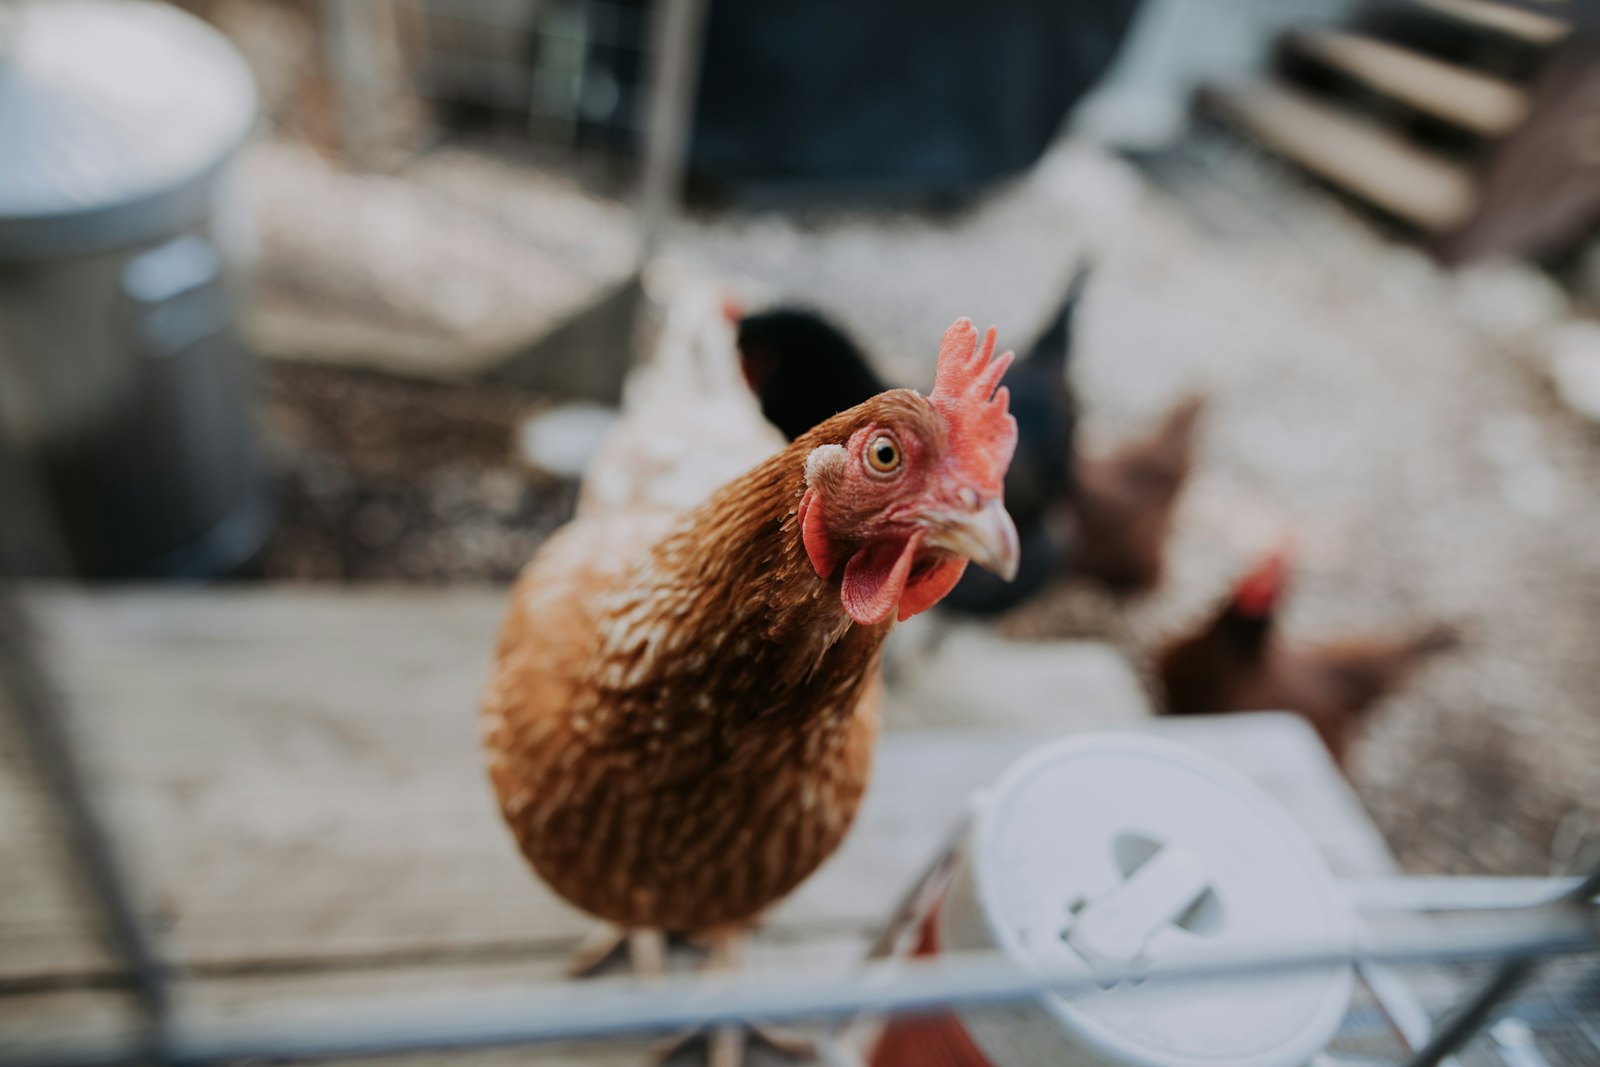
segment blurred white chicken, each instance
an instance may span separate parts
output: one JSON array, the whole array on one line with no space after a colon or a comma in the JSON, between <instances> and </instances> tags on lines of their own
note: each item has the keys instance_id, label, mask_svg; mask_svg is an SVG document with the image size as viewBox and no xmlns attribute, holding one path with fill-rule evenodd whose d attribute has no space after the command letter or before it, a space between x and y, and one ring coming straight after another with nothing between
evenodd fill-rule
<instances>
[{"instance_id":1,"label":"blurred white chicken","mask_svg":"<svg viewBox=\"0 0 1600 1067\"><path fill-rule=\"evenodd\" d=\"M578 514L585 517L617 511L675 516L701 502L715 490L783 448L787 442L763 416L758 402L742 377L734 327L725 314L719 289L703 279L681 276L660 286L669 289L667 317L651 360L634 369L626 383L621 416L589 462L577 505Z\"/></svg>"}]
</instances>

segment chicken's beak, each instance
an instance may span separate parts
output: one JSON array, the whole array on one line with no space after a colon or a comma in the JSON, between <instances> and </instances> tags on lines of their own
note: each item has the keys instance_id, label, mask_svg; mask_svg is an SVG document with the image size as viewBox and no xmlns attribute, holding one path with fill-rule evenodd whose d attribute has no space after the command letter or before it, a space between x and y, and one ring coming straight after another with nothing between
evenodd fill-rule
<instances>
[{"instance_id":1,"label":"chicken's beak","mask_svg":"<svg viewBox=\"0 0 1600 1067\"><path fill-rule=\"evenodd\" d=\"M1013 521L999 499L994 499L976 510L963 512L941 511L928 515L925 519L928 531L924 542L928 546L966 558L1009 582L1015 578L1019 567L1020 549L1018 534Z\"/></svg>"}]
</instances>

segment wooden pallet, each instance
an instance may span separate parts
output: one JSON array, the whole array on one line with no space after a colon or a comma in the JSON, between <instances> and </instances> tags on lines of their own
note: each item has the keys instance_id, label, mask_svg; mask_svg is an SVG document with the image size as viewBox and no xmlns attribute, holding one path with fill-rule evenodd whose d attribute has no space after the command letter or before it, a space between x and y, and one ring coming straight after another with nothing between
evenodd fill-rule
<instances>
[{"instance_id":1,"label":"wooden pallet","mask_svg":"<svg viewBox=\"0 0 1600 1067\"><path fill-rule=\"evenodd\" d=\"M1254 85L1205 87L1198 96L1202 108L1320 179L1415 229L1432 251L1448 264L1489 255L1556 252L1574 243L1600 215L1600 35L1560 17L1560 7L1538 12L1526 5L1482 0L1416 0L1407 7L1379 6L1349 29L1302 29L1283 35L1276 72ZM1448 58L1426 53L1452 35L1470 34L1473 45ZM1409 14L1408 29L1396 30L1395 13Z\"/></svg>"},{"instance_id":2,"label":"wooden pallet","mask_svg":"<svg viewBox=\"0 0 1600 1067\"><path fill-rule=\"evenodd\" d=\"M1228 120L1266 146L1335 185L1430 233L1444 233L1460 225L1471 215L1477 198L1472 172L1423 151L1374 124L1347 115L1321 101L1286 84L1272 83L1207 89L1201 104L1209 111Z\"/></svg>"},{"instance_id":3,"label":"wooden pallet","mask_svg":"<svg viewBox=\"0 0 1600 1067\"><path fill-rule=\"evenodd\" d=\"M1373 90L1428 115L1485 137L1504 136L1523 122L1528 112L1527 93L1522 88L1470 69L1449 64L1376 38L1335 30L1321 29L1289 33L1284 42L1286 49L1315 60L1369 86Z\"/></svg>"},{"instance_id":4,"label":"wooden pallet","mask_svg":"<svg viewBox=\"0 0 1600 1067\"><path fill-rule=\"evenodd\" d=\"M1553 10L1548 14L1492 0L1413 0L1417 5L1431 9L1446 17L1490 31L1507 35L1535 44L1548 45L1561 41L1571 33L1572 27Z\"/></svg>"}]
</instances>

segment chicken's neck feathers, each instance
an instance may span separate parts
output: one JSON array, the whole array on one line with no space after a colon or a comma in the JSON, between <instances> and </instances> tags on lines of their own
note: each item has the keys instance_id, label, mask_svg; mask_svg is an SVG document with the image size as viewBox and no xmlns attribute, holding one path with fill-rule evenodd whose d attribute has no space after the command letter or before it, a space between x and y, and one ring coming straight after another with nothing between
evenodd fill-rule
<instances>
[{"instance_id":1,"label":"chicken's neck feathers","mask_svg":"<svg viewBox=\"0 0 1600 1067\"><path fill-rule=\"evenodd\" d=\"M719 734L758 722L838 716L849 709L876 668L877 653L889 626L859 627L844 612L837 586L817 576L802 547L795 511L804 488L804 456L793 447L728 485L685 516L619 584L603 605L598 678L614 704L655 720L714 720Z\"/></svg>"}]
</instances>

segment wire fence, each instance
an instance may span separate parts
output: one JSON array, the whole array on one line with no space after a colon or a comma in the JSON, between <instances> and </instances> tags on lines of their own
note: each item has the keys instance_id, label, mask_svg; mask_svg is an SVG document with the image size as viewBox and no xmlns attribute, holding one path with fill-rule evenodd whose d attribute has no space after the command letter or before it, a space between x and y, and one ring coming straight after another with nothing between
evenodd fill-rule
<instances>
[{"instance_id":1,"label":"wire fence","mask_svg":"<svg viewBox=\"0 0 1600 1067\"><path fill-rule=\"evenodd\" d=\"M555 149L587 148L631 156L637 149L647 113L648 92L644 75L650 59L650 4L599 0L552 0L540 4L505 0L401 0L408 13L424 30L416 50L417 87L424 97L441 106L496 119L507 129L521 127L529 139Z\"/></svg>"},{"instance_id":2,"label":"wire fence","mask_svg":"<svg viewBox=\"0 0 1600 1067\"><path fill-rule=\"evenodd\" d=\"M684 5L643 0L325 0L312 26L337 114L341 149L355 163L371 162L396 135L395 113L419 116L402 135L419 147L442 137L488 135L504 146L518 145L544 163L589 172L601 169L620 178L636 177L647 146L658 71L666 45L662 29Z\"/></svg>"}]
</instances>

